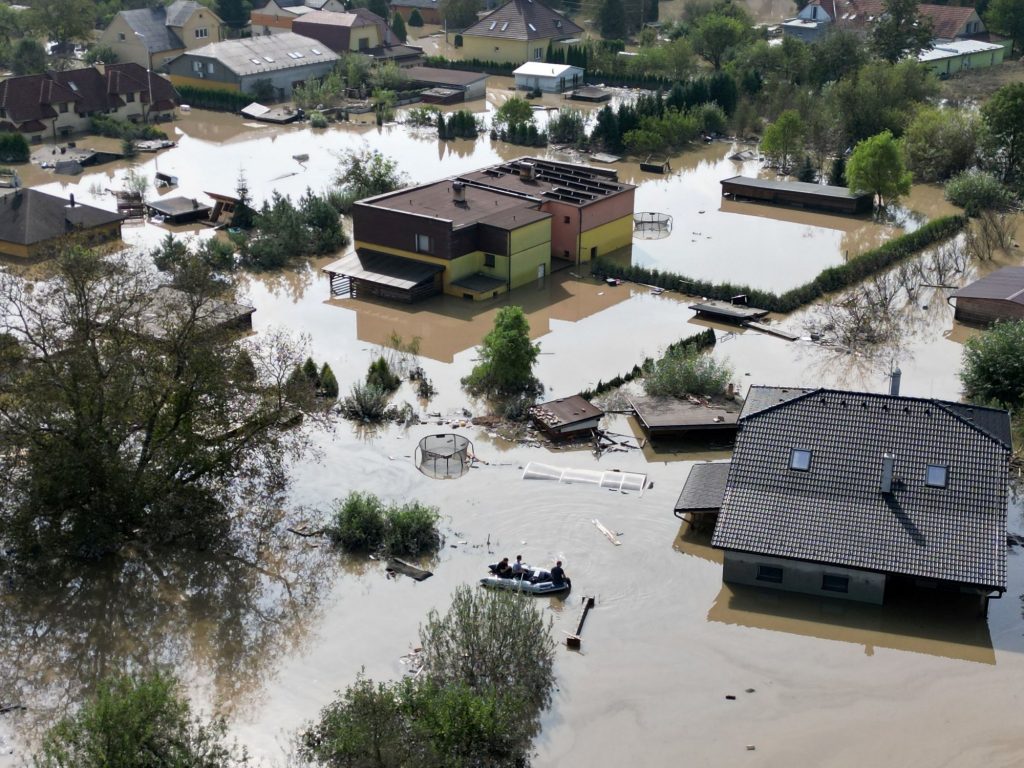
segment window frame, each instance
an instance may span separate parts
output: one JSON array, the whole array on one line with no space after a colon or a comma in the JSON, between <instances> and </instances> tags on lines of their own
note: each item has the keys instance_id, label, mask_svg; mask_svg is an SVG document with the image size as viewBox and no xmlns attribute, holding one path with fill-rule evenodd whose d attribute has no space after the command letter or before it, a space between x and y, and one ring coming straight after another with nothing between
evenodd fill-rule
<instances>
[{"instance_id":1,"label":"window frame","mask_svg":"<svg viewBox=\"0 0 1024 768\"><path fill-rule=\"evenodd\" d=\"M414 251L417 253L428 254L432 254L433 250L433 238L427 234L415 233L414 236Z\"/></svg>"},{"instance_id":2,"label":"window frame","mask_svg":"<svg viewBox=\"0 0 1024 768\"><path fill-rule=\"evenodd\" d=\"M209 31L208 27L199 27L194 30L195 39L205 39L209 37Z\"/></svg>"},{"instance_id":3,"label":"window frame","mask_svg":"<svg viewBox=\"0 0 1024 768\"><path fill-rule=\"evenodd\" d=\"M496 265L496 258L494 254L488 253L484 253L484 267L489 268L494 268Z\"/></svg>"},{"instance_id":4,"label":"window frame","mask_svg":"<svg viewBox=\"0 0 1024 768\"><path fill-rule=\"evenodd\" d=\"M813 453L810 449L798 448L791 448L788 466L790 470L802 472L808 472L811 467L813 459ZM799 466L797 460L798 456L802 458L805 454L806 458L806 466Z\"/></svg>"},{"instance_id":5,"label":"window frame","mask_svg":"<svg viewBox=\"0 0 1024 768\"><path fill-rule=\"evenodd\" d=\"M925 474L925 486L932 488L947 488L949 484L949 466L942 464L927 464ZM941 470L942 474L942 483L932 482L932 470Z\"/></svg>"},{"instance_id":6,"label":"window frame","mask_svg":"<svg viewBox=\"0 0 1024 768\"><path fill-rule=\"evenodd\" d=\"M850 576L831 573L822 573L821 590L827 592L841 594L849 594Z\"/></svg>"},{"instance_id":7,"label":"window frame","mask_svg":"<svg viewBox=\"0 0 1024 768\"><path fill-rule=\"evenodd\" d=\"M782 584L784 580L784 569L780 566L765 564L757 564L755 576L755 580L763 583L778 584Z\"/></svg>"}]
</instances>

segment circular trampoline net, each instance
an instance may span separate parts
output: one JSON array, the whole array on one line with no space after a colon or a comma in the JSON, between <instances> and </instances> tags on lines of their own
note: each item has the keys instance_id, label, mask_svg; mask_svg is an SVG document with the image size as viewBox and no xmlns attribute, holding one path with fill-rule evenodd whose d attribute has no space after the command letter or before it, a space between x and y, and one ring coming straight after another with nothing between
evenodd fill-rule
<instances>
[{"instance_id":1,"label":"circular trampoline net","mask_svg":"<svg viewBox=\"0 0 1024 768\"><path fill-rule=\"evenodd\" d=\"M469 471L474 455L472 442L466 437L455 434L440 434L426 436L420 440L415 452L415 459L418 469L427 476L436 479L452 479L460 477Z\"/></svg>"},{"instance_id":2,"label":"circular trampoline net","mask_svg":"<svg viewBox=\"0 0 1024 768\"><path fill-rule=\"evenodd\" d=\"M634 217L634 237L638 239L661 239L671 234L673 219L671 215L657 212L635 212Z\"/></svg>"}]
</instances>

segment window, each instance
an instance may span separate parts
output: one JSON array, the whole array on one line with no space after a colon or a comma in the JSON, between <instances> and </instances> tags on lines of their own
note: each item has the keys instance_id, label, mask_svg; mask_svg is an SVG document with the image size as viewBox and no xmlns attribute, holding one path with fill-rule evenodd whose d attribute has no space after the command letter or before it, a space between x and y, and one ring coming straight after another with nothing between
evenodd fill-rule
<instances>
[{"instance_id":1,"label":"window","mask_svg":"<svg viewBox=\"0 0 1024 768\"><path fill-rule=\"evenodd\" d=\"M421 234L415 234L415 251L419 253L431 253L432 249L432 242L429 236Z\"/></svg>"},{"instance_id":2,"label":"window","mask_svg":"<svg viewBox=\"0 0 1024 768\"><path fill-rule=\"evenodd\" d=\"M823 574L822 579L822 584L821 589L824 591L840 593L848 593L849 589L849 577L831 574Z\"/></svg>"},{"instance_id":3,"label":"window","mask_svg":"<svg viewBox=\"0 0 1024 768\"><path fill-rule=\"evenodd\" d=\"M195 29L194 34L196 39L203 39L209 37L209 32L208 28L203 27Z\"/></svg>"},{"instance_id":4,"label":"window","mask_svg":"<svg viewBox=\"0 0 1024 768\"><path fill-rule=\"evenodd\" d=\"M492 254L484 254L484 266L492 268L495 267L495 256Z\"/></svg>"},{"instance_id":5,"label":"window","mask_svg":"<svg viewBox=\"0 0 1024 768\"><path fill-rule=\"evenodd\" d=\"M118 40L121 41L125 41L126 37L124 33L118 33Z\"/></svg>"},{"instance_id":6,"label":"window","mask_svg":"<svg viewBox=\"0 0 1024 768\"><path fill-rule=\"evenodd\" d=\"M193 71L201 73L203 70L203 62L198 60L193 62Z\"/></svg>"},{"instance_id":7,"label":"window","mask_svg":"<svg viewBox=\"0 0 1024 768\"><path fill-rule=\"evenodd\" d=\"M804 449L792 449L790 455L789 468L798 471L808 471L811 463L811 451Z\"/></svg>"},{"instance_id":8,"label":"window","mask_svg":"<svg viewBox=\"0 0 1024 768\"><path fill-rule=\"evenodd\" d=\"M369 37L358 38L358 50L363 51L369 49Z\"/></svg>"},{"instance_id":9,"label":"window","mask_svg":"<svg viewBox=\"0 0 1024 768\"><path fill-rule=\"evenodd\" d=\"M758 565L757 568L756 580L768 583L781 584L783 580L783 570L781 567L765 565Z\"/></svg>"},{"instance_id":10,"label":"window","mask_svg":"<svg viewBox=\"0 0 1024 768\"><path fill-rule=\"evenodd\" d=\"M215 66L213 62L208 62L207 65L207 72L210 74L214 73L215 70Z\"/></svg>"},{"instance_id":11,"label":"window","mask_svg":"<svg viewBox=\"0 0 1024 768\"><path fill-rule=\"evenodd\" d=\"M130 92L126 94L125 99L127 103L133 103L135 100L135 94Z\"/></svg>"},{"instance_id":12,"label":"window","mask_svg":"<svg viewBox=\"0 0 1024 768\"><path fill-rule=\"evenodd\" d=\"M541 60L544 55L543 48L534 48L534 60Z\"/></svg>"},{"instance_id":13,"label":"window","mask_svg":"<svg viewBox=\"0 0 1024 768\"><path fill-rule=\"evenodd\" d=\"M59 110L61 114L67 113L69 111L69 107L68 103L65 102L60 104L60 106Z\"/></svg>"},{"instance_id":14,"label":"window","mask_svg":"<svg viewBox=\"0 0 1024 768\"><path fill-rule=\"evenodd\" d=\"M567 224L571 223L571 219L570 216L564 216L564 223Z\"/></svg>"},{"instance_id":15,"label":"window","mask_svg":"<svg viewBox=\"0 0 1024 768\"><path fill-rule=\"evenodd\" d=\"M926 485L933 487L946 488L948 481L948 467L943 465L928 465L926 471Z\"/></svg>"}]
</instances>

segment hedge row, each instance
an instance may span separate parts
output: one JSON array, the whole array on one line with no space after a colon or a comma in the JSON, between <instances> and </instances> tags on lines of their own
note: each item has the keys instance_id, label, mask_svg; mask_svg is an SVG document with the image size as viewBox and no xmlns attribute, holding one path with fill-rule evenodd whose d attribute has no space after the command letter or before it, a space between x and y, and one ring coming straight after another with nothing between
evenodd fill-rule
<instances>
[{"instance_id":1,"label":"hedge row","mask_svg":"<svg viewBox=\"0 0 1024 768\"><path fill-rule=\"evenodd\" d=\"M427 56L423 65L431 67L471 71L482 71L487 74L500 75L511 75L520 65L513 63L498 62L476 59L450 60L442 56Z\"/></svg>"},{"instance_id":2,"label":"hedge row","mask_svg":"<svg viewBox=\"0 0 1024 768\"><path fill-rule=\"evenodd\" d=\"M827 268L817 275L812 281L780 294L731 283L716 283L693 279L683 275L639 266L622 266L599 259L593 263L592 272L599 277L612 277L655 286L688 294L727 301L738 295L746 295L749 304L769 311L787 313L806 305L826 294L855 285L867 278L913 255L930 245L953 236L963 230L967 223L967 216L955 215L934 219L916 230L889 241L877 248L854 257L844 264Z\"/></svg>"},{"instance_id":3,"label":"hedge row","mask_svg":"<svg viewBox=\"0 0 1024 768\"><path fill-rule=\"evenodd\" d=\"M640 365L635 365L628 373L614 377L606 382L599 380L595 388L579 393L584 399L590 399L643 376L644 371L648 369L655 361L648 356ZM666 350L665 355L680 349L688 349L700 350L714 347L716 343L716 336L713 329L709 328L699 333L672 343Z\"/></svg>"},{"instance_id":4,"label":"hedge row","mask_svg":"<svg viewBox=\"0 0 1024 768\"><path fill-rule=\"evenodd\" d=\"M254 100L251 95L235 91L223 89L209 89L185 85L181 85L176 87L180 95L182 103L187 104L192 107L217 111L238 112Z\"/></svg>"}]
</instances>

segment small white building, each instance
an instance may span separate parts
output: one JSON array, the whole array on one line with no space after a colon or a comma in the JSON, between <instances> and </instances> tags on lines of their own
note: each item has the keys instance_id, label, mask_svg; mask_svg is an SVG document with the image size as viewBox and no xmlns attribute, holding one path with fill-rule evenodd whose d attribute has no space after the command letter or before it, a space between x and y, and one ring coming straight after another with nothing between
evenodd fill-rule
<instances>
[{"instance_id":1,"label":"small white building","mask_svg":"<svg viewBox=\"0 0 1024 768\"><path fill-rule=\"evenodd\" d=\"M517 89L528 90L538 90L549 93L561 93L568 89L576 88L583 84L584 70L576 66L564 64L552 64L534 61L524 64L514 71L515 85Z\"/></svg>"}]
</instances>

